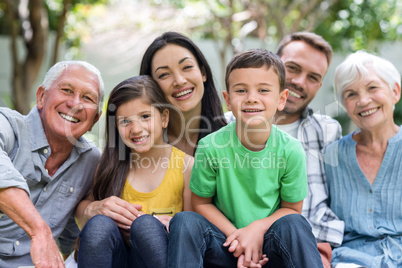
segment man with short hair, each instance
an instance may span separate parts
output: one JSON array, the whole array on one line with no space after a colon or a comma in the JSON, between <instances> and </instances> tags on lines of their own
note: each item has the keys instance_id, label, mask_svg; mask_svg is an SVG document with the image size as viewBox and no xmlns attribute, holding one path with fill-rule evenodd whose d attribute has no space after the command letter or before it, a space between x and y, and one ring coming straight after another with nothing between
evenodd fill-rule
<instances>
[{"instance_id":1,"label":"man with short hair","mask_svg":"<svg viewBox=\"0 0 402 268\"><path fill-rule=\"evenodd\" d=\"M71 251L79 232L73 216L76 205L85 197L89 190L93 174L100 158L100 152L93 144L85 140L82 136L93 127L100 117L104 86L99 71L87 62L79 61L66 61L55 64L47 73L43 83L38 89L36 95L36 106L25 116L7 108L0 108L0 267L15 267L31 265L38 267L65 267L60 253L67 256Z\"/></svg>"}]
</instances>

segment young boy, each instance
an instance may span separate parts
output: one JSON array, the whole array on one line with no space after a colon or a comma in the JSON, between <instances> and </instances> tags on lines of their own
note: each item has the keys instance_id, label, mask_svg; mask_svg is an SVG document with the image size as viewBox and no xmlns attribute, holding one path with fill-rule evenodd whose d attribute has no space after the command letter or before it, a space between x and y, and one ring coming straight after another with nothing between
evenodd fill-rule
<instances>
[{"instance_id":1,"label":"young boy","mask_svg":"<svg viewBox=\"0 0 402 268\"><path fill-rule=\"evenodd\" d=\"M288 91L284 88L285 78L285 69L280 59L272 53L262 49L254 49L235 55L227 67L225 79L227 90L224 94L228 107L236 117L236 121L200 140L197 150L190 185L193 210L198 213L188 212L176 214L170 224L168 267L201 267L205 266L228 267L261 267L266 264L270 267L322 267L322 263L310 225L301 215L302 203L307 194L305 154L300 143L289 135L277 129L272 123L274 114L285 107Z\"/></svg>"}]
</instances>

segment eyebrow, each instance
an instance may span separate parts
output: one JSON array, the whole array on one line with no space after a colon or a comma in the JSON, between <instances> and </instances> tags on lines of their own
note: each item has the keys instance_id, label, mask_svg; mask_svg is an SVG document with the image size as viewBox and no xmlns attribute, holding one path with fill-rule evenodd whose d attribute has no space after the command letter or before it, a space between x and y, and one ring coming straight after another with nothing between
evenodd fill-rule
<instances>
[{"instance_id":1,"label":"eyebrow","mask_svg":"<svg viewBox=\"0 0 402 268\"><path fill-rule=\"evenodd\" d=\"M192 58L190 57L185 57L178 61L179 64L183 63L184 61L188 59L192 60ZM168 66L161 66L155 69L155 73L160 69L168 69Z\"/></svg>"},{"instance_id":2,"label":"eyebrow","mask_svg":"<svg viewBox=\"0 0 402 268\"><path fill-rule=\"evenodd\" d=\"M269 83L263 82L261 83L256 84L259 86L264 85L262 86L267 86L271 87L274 85ZM241 86L249 86L248 84L244 83L240 82L242 83L237 83L232 86L232 87Z\"/></svg>"}]
</instances>

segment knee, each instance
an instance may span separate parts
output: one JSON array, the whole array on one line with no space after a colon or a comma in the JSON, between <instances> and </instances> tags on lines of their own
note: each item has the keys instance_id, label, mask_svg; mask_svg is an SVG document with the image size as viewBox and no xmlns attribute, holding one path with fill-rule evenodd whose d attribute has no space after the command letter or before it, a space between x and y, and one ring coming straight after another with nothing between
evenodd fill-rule
<instances>
[{"instance_id":1,"label":"knee","mask_svg":"<svg viewBox=\"0 0 402 268\"><path fill-rule=\"evenodd\" d=\"M131 224L130 235L132 237L134 237L140 234L144 235L145 234L149 234L151 235L156 231L164 228L164 225L156 218L150 215L146 214L144 214L139 217L133 221L132 226Z\"/></svg>"},{"instance_id":2,"label":"knee","mask_svg":"<svg viewBox=\"0 0 402 268\"><path fill-rule=\"evenodd\" d=\"M311 232L312 228L308 222L302 215L298 214L290 214L280 218L275 222L273 226L275 230L277 233L279 232L285 235L294 235L298 233L302 233Z\"/></svg>"},{"instance_id":3,"label":"knee","mask_svg":"<svg viewBox=\"0 0 402 268\"><path fill-rule=\"evenodd\" d=\"M113 234L119 231L117 226L112 219L106 216L102 215L96 215L89 220L85 225L83 229L80 234L80 243L85 243L90 244L99 245L99 243L103 243L105 239L109 238Z\"/></svg>"},{"instance_id":4,"label":"knee","mask_svg":"<svg viewBox=\"0 0 402 268\"><path fill-rule=\"evenodd\" d=\"M191 234L195 234L199 232L197 231L203 232L205 228L205 223L207 220L199 214L194 212L189 211L185 211L183 212L177 213L172 219L170 222L170 233L177 233L184 234L182 233Z\"/></svg>"}]
</instances>

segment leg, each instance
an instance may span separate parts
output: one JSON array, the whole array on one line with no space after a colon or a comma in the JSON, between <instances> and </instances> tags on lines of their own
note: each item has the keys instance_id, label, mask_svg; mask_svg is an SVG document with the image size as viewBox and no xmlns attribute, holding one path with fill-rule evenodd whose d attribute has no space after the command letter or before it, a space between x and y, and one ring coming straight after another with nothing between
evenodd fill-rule
<instances>
[{"instance_id":1,"label":"leg","mask_svg":"<svg viewBox=\"0 0 402 268\"><path fill-rule=\"evenodd\" d=\"M204 267L236 267L237 263L237 259L223 245L226 239L225 235L215 226L202 216L193 212L180 212L174 216L170 223L170 228L168 248L168 267L176 268L187 267L195 268Z\"/></svg>"},{"instance_id":2,"label":"leg","mask_svg":"<svg viewBox=\"0 0 402 268\"><path fill-rule=\"evenodd\" d=\"M269 229L265 235L263 252L268 256L269 260L267 264L268 267L306 267L313 268L318 267L322 268L323 266L321 258L317 248L316 240L311 230L311 227L304 217L298 214L290 214L278 219Z\"/></svg>"},{"instance_id":3,"label":"leg","mask_svg":"<svg viewBox=\"0 0 402 268\"><path fill-rule=\"evenodd\" d=\"M117 226L108 216L98 215L89 220L84 227L80 234L80 238L78 254L78 267L97 267L95 268L104 267L125 267L127 259L127 250L121 235Z\"/></svg>"},{"instance_id":4,"label":"leg","mask_svg":"<svg viewBox=\"0 0 402 268\"><path fill-rule=\"evenodd\" d=\"M130 232L130 245L132 249L130 249L130 258L135 267L155 267L162 268L167 267L167 258L168 236L165 226L156 218L150 215L142 215L133 222Z\"/></svg>"}]
</instances>

